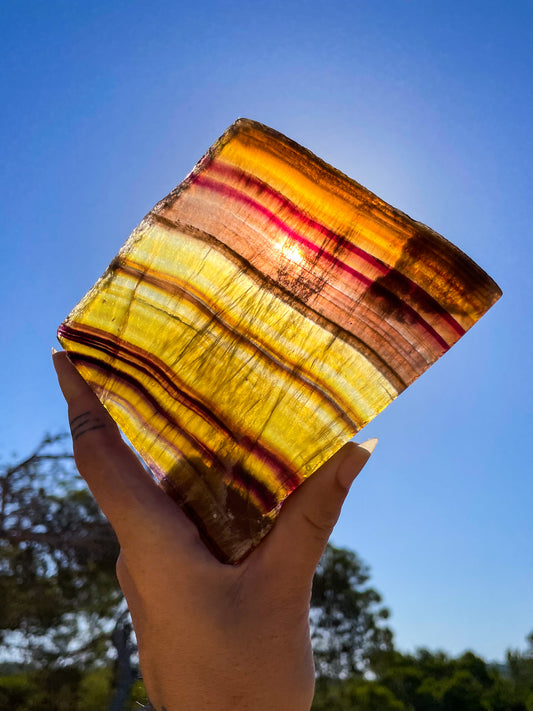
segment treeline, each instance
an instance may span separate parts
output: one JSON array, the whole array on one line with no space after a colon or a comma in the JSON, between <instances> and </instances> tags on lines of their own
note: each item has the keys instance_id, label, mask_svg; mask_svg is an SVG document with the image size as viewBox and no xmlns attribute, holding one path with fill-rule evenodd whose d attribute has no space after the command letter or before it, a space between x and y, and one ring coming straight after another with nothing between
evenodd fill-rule
<instances>
[{"instance_id":1,"label":"treeline","mask_svg":"<svg viewBox=\"0 0 533 711\"><path fill-rule=\"evenodd\" d=\"M118 545L110 527L74 469L71 453L61 437L46 437L36 450L21 460L0 465L0 711L137 711L147 700L139 672L136 647L131 622L114 574ZM395 649L392 632L387 625L388 613L379 594L371 587L368 568L353 551L328 547L320 563L314 581L311 609L311 630L318 678L313 711L533 711L533 634L524 652L508 652L506 664L493 666L470 652L456 658L422 649L410 656Z\"/></svg>"},{"instance_id":2,"label":"treeline","mask_svg":"<svg viewBox=\"0 0 533 711\"><path fill-rule=\"evenodd\" d=\"M433 652L423 649L412 655L394 651L376 665L375 679L370 680L356 675L341 681L328 678L318 678L313 711L533 711L533 636L529 636L529 648L524 653L512 652L507 653L507 664L498 665L490 664L470 651L454 659L441 652Z\"/></svg>"}]
</instances>

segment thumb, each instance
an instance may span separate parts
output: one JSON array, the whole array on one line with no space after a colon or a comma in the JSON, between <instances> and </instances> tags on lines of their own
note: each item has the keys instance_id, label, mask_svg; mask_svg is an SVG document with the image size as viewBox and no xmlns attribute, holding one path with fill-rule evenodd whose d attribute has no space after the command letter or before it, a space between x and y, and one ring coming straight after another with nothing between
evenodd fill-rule
<instances>
[{"instance_id":1,"label":"thumb","mask_svg":"<svg viewBox=\"0 0 533 711\"><path fill-rule=\"evenodd\" d=\"M333 529L339 517L343 503L354 480L367 462L377 443L375 438L360 444L349 442L336 453L316 472L297 489L285 502L276 525L265 541L266 553L276 567L288 573L295 582L308 583L311 579Z\"/></svg>"}]
</instances>

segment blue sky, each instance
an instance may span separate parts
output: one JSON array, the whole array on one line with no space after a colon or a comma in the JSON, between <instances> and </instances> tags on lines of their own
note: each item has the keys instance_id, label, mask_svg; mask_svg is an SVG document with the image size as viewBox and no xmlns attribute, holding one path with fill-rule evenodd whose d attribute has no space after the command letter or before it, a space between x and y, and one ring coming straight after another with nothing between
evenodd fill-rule
<instances>
[{"instance_id":1,"label":"blue sky","mask_svg":"<svg viewBox=\"0 0 533 711\"><path fill-rule=\"evenodd\" d=\"M372 580L390 607L398 646L408 651L423 645L458 653L468 647L489 658L501 658L506 648L522 646L525 635L533 629L533 487L530 428L532 423L530 270L531 250L528 226L531 209L533 7L530 2L392 0L221 2L105 2L4 0L0 9L2 112L0 275L1 322L0 457L27 453L45 431L64 429L67 416L51 369L49 353L59 323L102 272L144 214L185 176L209 145L240 115L259 120L295 139L397 207L439 231L473 257L502 287L505 297L451 351L360 434L381 438L371 462L354 486L333 540L356 550L372 566Z\"/></svg>"}]
</instances>

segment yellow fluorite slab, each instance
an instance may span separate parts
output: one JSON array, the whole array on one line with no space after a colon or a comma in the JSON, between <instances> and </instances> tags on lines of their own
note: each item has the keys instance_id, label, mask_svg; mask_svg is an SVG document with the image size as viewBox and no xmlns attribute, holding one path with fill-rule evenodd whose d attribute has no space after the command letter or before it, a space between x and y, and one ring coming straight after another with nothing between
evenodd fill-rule
<instances>
[{"instance_id":1,"label":"yellow fluorite slab","mask_svg":"<svg viewBox=\"0 0 533 711\"><path fill-rule=\"evenodd\" d=\"M499 288L475 263L444 238L394 208L283 135L254 121L242 119L235 122L203 157L190 175L143 219L105 273L58 329L60 343L161 483L196 522L207 543L221 560L234 563L248 554L273 525L283 499L458 340L501 295Z\"/></svg>"}]
</instances>

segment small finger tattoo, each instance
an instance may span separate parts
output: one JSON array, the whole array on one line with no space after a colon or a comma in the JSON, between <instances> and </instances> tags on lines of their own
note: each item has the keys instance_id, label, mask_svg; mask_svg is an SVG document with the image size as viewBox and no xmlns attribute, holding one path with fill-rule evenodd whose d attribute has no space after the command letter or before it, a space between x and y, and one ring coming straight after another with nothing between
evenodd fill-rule
<instances>
[{"instance_id":1,"label":"small finger tattoo","mask_svg":"<svg viewBox=\"0 0 533 711\"><path fill-rule=\"evenodd\" d=\"M89 410L77 416L70 421L71 434L74 442L89 431L105 428L105 424L100 417L93 415Z\"/></svg>"}]
</instances>

